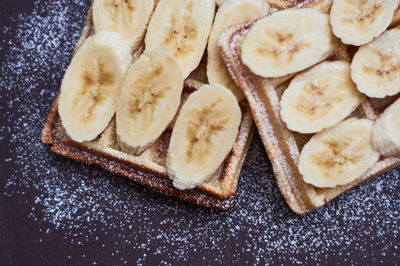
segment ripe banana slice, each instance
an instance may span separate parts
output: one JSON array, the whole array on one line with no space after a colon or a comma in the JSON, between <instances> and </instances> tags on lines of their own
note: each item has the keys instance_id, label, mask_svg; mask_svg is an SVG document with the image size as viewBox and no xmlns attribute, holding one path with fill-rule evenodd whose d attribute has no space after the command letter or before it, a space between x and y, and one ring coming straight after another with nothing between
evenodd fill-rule
<instances>
[{"instance_id":1,"label":"ripe banana slice","mask_svg":"<svg viewBox=\"0 0 400 266\"><path fill-rule=\"evenodd\" d=\"M339 43L332 33L329 21L329 16L311 8L306 8L302 9L290 9L276 13L258 21L251 30L244 40L242 47L242 62L249 67L252 72L266 78L270 78L283 76L303 70L325 59L333 53Z\"/></svg>"},{"instance_id":2,"label":"ripe banana slice","mask_svg":"<svg viewBox=\"0 0 400 266\"><path fill-rule=\"evenodd\" d=\"M152 49L158 46L163 46L167 47L168 52L174 56L180 65L184 79L199 65L205 49L215 13L215 0L160 0L150 21L145 39L145 45L146 49Z\"/></svg>"},{"instance_id":3,"label":"ripe banana slice","mask_svg":"<svg viewBox=\"0 0 400 266\"><path fill-rule=\"evenodd\" d=\"M348 116L358 107L363 98L362 94L358 91L355 85L351 79L350 70L350 64L346 61L335 61L333 62L324 62L317 65L308 71L298 75L293 79L288 87L283 93L280 104L281 108L281 117L289 129L295 131L306 134L319 132L321 130L335 125Z\"/></svg>"},{"instance_id":4,"label":"ripe banana slice","mask_svg":"<svg viewBox=\"0 0 400 266\"><path fill-rule=\"evenodd\" d=\"M221 165L231 150L237 137L239 127L241 120L241 111L237 102L233 94L227 89L217 85L205 85L197 91L191 94L181 110L173 130L168 151L167 162L168 173L173 182L174 186L181 190L193 188L201 184L211 177Z\"/></svg>"},{"instance_id":5,"label":"ripe banana slice","mask_svg":"<svg viewBox=\"0 0 400 266\"><path fill-rule=\"evenodd\" d=\"M230 89L240 102L244 97L242 92L232 79L224 63L224 61L220 53L218 45L219 38L222 32L230 26L263 16L268 12L268 3L264 0L226 0L220 7L217 12L209 40L208 45L207 73L208 81L212 84L218 84Z\"/></svg>"},{"instance_id":6,"label":"ripe banana slice","mask_svg":"<svg viewBox=\"0 0 400 266\"><path fill-rule=\"evenodd\" d=\"M300 172L303 176L304 181L317 187L333 187L346 184L360 177L379 160L380 156L378 151L375 150L372 144L372 133L373 121L368 119L362 119L350 118L331 128L325 130L313 136L309 142L304 146L299 158L299 168Z\"/></svg>"},{"instance_id":7,"label":"ripe banana slice","mask_svg":"<svg viewBox=\"0 0 400 266\"><path fill-rule=\"evenodd\" d=\"M96 33L103 31L119 32L125 39L127 39L133 49L138 48L142 41L151 15L154 7L154 0L94 0L93 7L93 21Z\"/></svg>"},{"instance_id":8,"label":"ripe banana slice","mask_svg":"<svg viewBox=\"0 0 400 266\"><path fill-rule=\"evenodd\" d=\"M74 56L64 76L61 87L61 93L58 102L58 111L63 125L71 139L78 142L89 141L94 139L105 129L115 112L121 85L125 76L126 71L132 59L129 44L120 34L112 32L101 32L88 38Z\"/></svg>"},{"instance_id":9,"label":"ripe banana slice","mask_svg":"<svg viewBox=\"0 0 400 266\"><path fill-rule=\"evenodd\" d=\"M400 156L400 98L387 108L384 112L376 121L373 130L373 143L375 148L383 155L388 157L391 156Z\"/></svg>"},{"instance_id":10,"label":"ripe banana slice","mask_svg":"<svg viewBox=\"0 0 400 266\"><path fill-rule=\"evenodd\" d=\"M335 35L341 39L343 43L359 46L368 43L385 31L391 22L395 12L399 4L399 0L334 0L333 3L330 14L332 29Z\"/></svg>"},{"instance_id":11,"label":"ripe banana slice","mask_svg":"<svg viewBox=\"0 0 400 266\"><path fill-rule=\"evenodd\" d=\"M116 113L116 123L117 139L120 146L123 150L133 154L139 154L155 142L168 126L173 119L179 107L181 99L181 95L183 87L183 78L177 62L172 55L170 55L164 47L158 47L152 50L147 50L130 68L128 72L127 77L123 85Z\"/></svg>"},{"instance_id":12,"label":"ripe banana slice","mask_svg":"<svg viewBox=\"0 0 400 266\"><path fill-rule=\"evenodd\" d=\"M358 90L370 97L382 98L386 96L396 95L400 90L400 28L396 28L386 32L378 38L372 42L359 48L353 59L351 66L351 75L354 82L356 83Z\"/></svg>"}]
</instances>

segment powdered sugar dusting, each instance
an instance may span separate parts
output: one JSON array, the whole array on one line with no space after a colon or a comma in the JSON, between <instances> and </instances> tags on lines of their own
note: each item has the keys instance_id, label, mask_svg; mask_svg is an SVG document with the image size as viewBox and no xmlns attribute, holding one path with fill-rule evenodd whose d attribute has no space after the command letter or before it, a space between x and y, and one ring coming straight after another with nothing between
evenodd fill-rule
<instances>
[{"instance_id":1,"label":"powdered sugar dusting","mask_svg":"<svg viewBox=\"0 0 400 266\"><path fill-rule=\"evenodd\" d=\"M305 261L326 262L335 258L336 263L372 263L395 262L400 256L399 246L400 232L400 191L399 168L383 176L359 186L318 210L301 216L291 213L278 189L262 144L258 135L254 140L247 156L240 179L236 205L232 210L223 212L202 208L155 193L126 179L110 174L102 169L71 161L51 153L48 146L40 142L41 130L51 104L57 94L63 74L69 62L72 49L79 37L90 1L35 1L33 12L11 17L9 25L4 28L0 48L8 55L1 60L0 73L0 114L3 122L0 128L0 138L4 160L1 164L4 175L0 190L7 199L20 200L31 209L26 222L37 224L43 237L37 242L47 242L56 233L63 235L65 245L84 247L95 244L99 252L107 254L117 264L136 262L140 264L184 262L215 264L272 263L300 263ZM82 248L81 260L95 264L102 263ZM70 254L59 260L66 263L76 255Z\"/></svg>"}]
</instances>

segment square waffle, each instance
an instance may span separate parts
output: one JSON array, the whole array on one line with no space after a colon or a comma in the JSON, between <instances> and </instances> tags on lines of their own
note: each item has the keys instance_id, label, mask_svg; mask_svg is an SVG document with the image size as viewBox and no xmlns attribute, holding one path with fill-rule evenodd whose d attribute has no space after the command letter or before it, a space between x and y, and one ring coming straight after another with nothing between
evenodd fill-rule
<instances>
[{"instance_id":1,"label":"square waffle","mask_svg":"<svg viewBox=\"0 0 400 266\"><path fill-rule=\"evenodd\" d=\"M203 206L226 210L232 207L234 203L240 171L255 129L252 119L251 112L247 102L242 102L240 106L242 111L242 119L238 136L231 152L215 174L206 182L191 190L180 190L175 188L168 176L165 166L168 146L172 131L173 122L162 135L157 142L146 150L139 156L134 156L122 151L117 143L115 119L114 117L102 134L92 141L80 143L71 141L61 123L58 111L57 98L52 106L42 133L42 141L47 144L51 144L51 150L57 154L79 161L99 166L111 172L133 180L155 191ZM182 97L183 103L190 93L198 89L207 81L206 76L205 62L203 60L199 67L195 70L185 82ZM92 10L90 8L82 34L73 52L73 56L83 43L93 32ZM133 54L134 60L138 58L143 50L143 46Z\"/></svg>"},{"instance_id":2,"label":"square waffle","mask_svg":"<svg viewBox=\"0 0 400 266\"><path fill-rule=\"evenodd\" d=\"M244 39L256 21L250 22L233 26L224 32L219 43L226 64L232 77L243 91L252 109L252 113L270 160L273 166L275 176L280 190L291 209L297 213L303 213L321 207L342 193L363 182L390 170L400 164L400 158L389 158L381 157L376 164L360 177L349 183L331 188L318 188L312 185L305 183L297 165L300 153L303 147L313 135L307 134L302 134L290 131L280 117L280 99L283 92L288 86L295 74L279 78L269 79L263 78L252 73L241 61L241 46ZM400 95L389 97L382 100L367 98L351 116L362 118L376 119L379 114ZM272 12L294 7L302 8L307 7L315 8L325 13L329 12L332 2L323 0L307 1L291 1L269 0ZM343 46L337 50L335 55L329 59L338 59L351 60L352 48ZM392 25L398 22L399 12L398 10Z\"/></svg>"}]
</instances>

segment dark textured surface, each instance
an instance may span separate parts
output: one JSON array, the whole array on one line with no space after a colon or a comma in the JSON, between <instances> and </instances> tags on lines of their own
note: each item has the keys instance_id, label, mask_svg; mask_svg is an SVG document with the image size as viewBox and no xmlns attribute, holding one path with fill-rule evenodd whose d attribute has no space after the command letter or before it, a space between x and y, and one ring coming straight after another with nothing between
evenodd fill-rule
<instances>
[{"instance_id":1,"label":"dark textured surface","mask_svg":"<svg viewBox=\"0 0 400 266\"><path fill-rule=\"evenodd\" d=\"M400 261L400 190L399 169L356 188L319 210L300 216L291 212L277 189L268 160L259 137L255 137L247 157L241 176L236 206L230 211L220 212L199 207L154 193L132 182L110 174L98 168L71 161L51 153L48 147L40 142L41 129L51 105L57 93L73 47L79 37L90 1L71 0L65 1L0 1L0 120L0 170L0 265L18 265L35 264L44 265L67 264L155 264L169 264L174 262L198 264L289 263L336 264L394 263Z\"/></svg>"}]
</instances>

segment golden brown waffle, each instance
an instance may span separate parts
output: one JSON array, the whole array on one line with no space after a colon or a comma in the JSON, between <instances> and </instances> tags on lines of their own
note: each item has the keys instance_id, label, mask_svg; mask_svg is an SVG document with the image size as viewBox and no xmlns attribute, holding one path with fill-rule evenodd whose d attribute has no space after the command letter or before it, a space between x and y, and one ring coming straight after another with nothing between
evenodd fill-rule
<instances>
[{"instance_id":1,"label":"golden brown waffle","mask_svg":"<svg viewBox=\"0 0 400 266\"><path fill-rule=\"evenodd\" d=\"M255 129L248 104L244 101L240 104L243 114L238 136L231 152L219 169L211 179L194 189L183 191L175 188L167 175L165 164L169 140L172 132L173 122L156 143L145 151L139 156L134 156L121 151L116 140L115 120L113 119L101 135L93 141L81 143L74 142L67 135L61 123L58 113L56 100L53 105L44 127L42 135L42 142L52 145L52 151L63 156L79 161L100 166L111 172L133 180L155 191L203 206L226 210L233 206L237 188L239 174L253 134ZM205 62L202 62L185 83L182 99L184 101L190 93L198 89L206 80ZM73 54L79 49L82 44L93 32L92 13L90 9L82 35L75 48ZM143 49L140 49L132 55L137 59Z\"/></svg>"},{"instance_id":2,"label":"golden brown waffle","mask_svg":"<svg viewBox=\"0 0 400 266\"><path fill-rule=\"evenodd\" d=\"M241 43L256 21L246 23L234 26L223 33L220 40L221 51L230 73L235 81L243 91L251 107L254 119L273 167L275 175L279 188L291 209L297 213L302 213L322 206L342 193L363 182L373 178L399 165L400 158L380 158L379 162L362 176L350 183L332 188L318 188L304 182L297 165L299 155L302 148L312 135L301 134L288 130L286 126L280 117L280 97L294 75L290 75L282 78L268 79L262 78L252 73L241 61ZM381 100L366 99L362 104L351 116L363 117L375 119L379 113L400 95ZM297 1L297 7L313 7L328 13L332 1ZM292 7L295 1L281 1L269 0L272 7L279 7L279 10ZM351 59L346 47L341 47L331 59Z\"/></svg>"}]
</instances>

